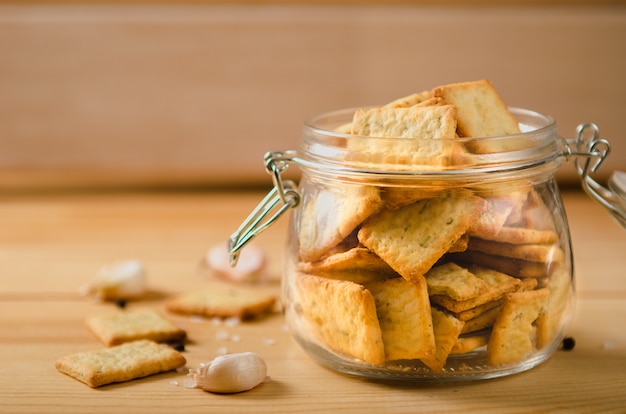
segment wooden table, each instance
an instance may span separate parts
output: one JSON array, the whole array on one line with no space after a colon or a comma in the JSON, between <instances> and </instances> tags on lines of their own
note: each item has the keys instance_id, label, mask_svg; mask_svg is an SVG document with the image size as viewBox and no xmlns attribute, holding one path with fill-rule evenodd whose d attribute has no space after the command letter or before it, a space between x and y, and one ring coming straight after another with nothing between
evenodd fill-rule
<instances>
[{"instance_id":1,"label":"wooden table","mask_svg":"<svg viewBox=\"0 0 626 414\"><path fill-rule=\"evenodd\" d=\"M570 334L577 343L573 351L558 351L552 359L531 371L506 378L473 383L440 385L384 384L337 374L317 365L294 343L279 312L260 321L231 327L180 317L172 317L185 326L191 339L184 354L190 368L213 359L221 348L230 352L255 351L266 360L272 380L249 392L233 395L217 395L183 387L184 373L172 372L121 384L94 389L57 372L53 363L58 356L102 347L84 326L84 316L114 307L79 296L78 288L93 277L103 264L134 257L145 265L153 299L129 303L129 307L162 307L162 297L177 292L204 287L216 281L199 270L200 259L211 246L224 241L262 197L262 193L173 193L125 192L119 193L86 193L1 195L0 207L0 411L9 413L86 412L180 413L203 412L327 412L356 413L427 412L431 413L626 412L626 233L601 208L578 191L563 193L572 231L579 300ZM258 289L278 291L281 255L285 244L287 220L282 220L257 239L270 257L271 281ZM218 339L220 329L239 337L240 341Z\"/></svg>"}]
</instances>

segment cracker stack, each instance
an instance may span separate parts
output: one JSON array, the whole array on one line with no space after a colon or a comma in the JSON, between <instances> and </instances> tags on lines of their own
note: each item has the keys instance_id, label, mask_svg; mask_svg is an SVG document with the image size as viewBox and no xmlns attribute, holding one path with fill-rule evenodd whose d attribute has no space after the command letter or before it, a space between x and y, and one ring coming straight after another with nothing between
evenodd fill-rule
<instances>
[{"instance_id":1,"label":"cracker stack","mask_svg":"<svg viewBox=\"0 0 626 414\"><path fill-rule=\"evenodd\" d=\"M492 188L435 182L430 185L402 186L369 185L339 181L305 197L298 221L299 260L296 287L302 316L321 346L346 358L373 365L409 360L422 362L424 367L435 372L443 371L450 356L476 351L484 355L489 366L515 365L554 342L559 336L571 293L568 258L559 237L558 228L549 212L549 200L529 182L517 182L510 188ZM483 80L442 86L394 100L383 107L358 109L351 123L341 126L340 132L355 135L347 140L350 161L374 169L437 171L464 164L467 155L515 151L529 145L523 137L468 140L459 138L497 137L520 133L518 123L489 81Z\"/></svg>"}]
</instances>

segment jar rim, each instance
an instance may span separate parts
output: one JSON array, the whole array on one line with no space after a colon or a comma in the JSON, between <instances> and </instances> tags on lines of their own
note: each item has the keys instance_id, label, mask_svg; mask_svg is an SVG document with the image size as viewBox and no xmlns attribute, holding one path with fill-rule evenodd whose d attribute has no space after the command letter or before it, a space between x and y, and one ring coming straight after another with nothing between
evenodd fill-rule
<instances>
[{"instance_id":1,"label":"jar rim","mask_svg":"<svg viewBox=\"0 0 626 414\"><path fill-rule=\"evenodd\" d=\"M439 176L451 177L494 172L518 171L549 164L555 171L564 152L564 141L556 134L556 122L551 116L527 109L511 107L510 111L519 122L521 133L511 135L473 138L425 139L363 137L341 132L337 129L348 124L357 108L340 109L315 115L305 120L303 126L303 139L295 161L306 168L331 171L347 175L382 174L394 177ZM366 146L353 144L365 138L369 141ZM418 154L422 148L431 148L422 157ZM442 157L432 156L439 153Z\"/></svg>"}]
</instances>

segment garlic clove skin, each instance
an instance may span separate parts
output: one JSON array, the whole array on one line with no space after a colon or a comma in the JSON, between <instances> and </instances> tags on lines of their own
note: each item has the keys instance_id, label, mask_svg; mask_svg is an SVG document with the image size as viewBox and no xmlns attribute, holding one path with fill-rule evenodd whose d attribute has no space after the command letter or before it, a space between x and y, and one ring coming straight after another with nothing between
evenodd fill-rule
<instances>
[{"instance_id":1,"label":"garlic clove skin","mask_svg":"<svg viewBox=\"0 0 626 414\"><path fill-rule=\"evenodd\" d=\"M92 282L80 288L80 293L85 296L93 296L102 300L131 299L140 297L146 293L146 280L145 271L142 263L137 260L126 260L105 265L99 271Z\"/></svg>"},{"instance_id":2,"label":"garlic clove skin","mask_svg":"<svg viewBox=\"0 0 626 414\"><path fill-rule=\"evenodd\" d=\"M211 272L217 276L228 281L238 283L253 283L264 282L267 278L267 262L265 254L258 246L251 244L241 251L239 257L236 268L230 265L230 255L225 245L221 244L215 246L208 251L205 256L205 261L206 265Z\"/></svg>"},{"instance_id":3,"label":"garlic clove skin","mask_svg":"<svg viewBox=\"0 0 626 414\"><path fill-rule=\"evenodd\" d=\"M258 354L251 352L243 352L245 353L230 354L219 356L209 363L201 366L200 368L190 370L189 376L192 377L192 385L197 388L216 393L237 393L250 390L267 380L267 366L265 362Z\"/></svg>"}]
</instances>

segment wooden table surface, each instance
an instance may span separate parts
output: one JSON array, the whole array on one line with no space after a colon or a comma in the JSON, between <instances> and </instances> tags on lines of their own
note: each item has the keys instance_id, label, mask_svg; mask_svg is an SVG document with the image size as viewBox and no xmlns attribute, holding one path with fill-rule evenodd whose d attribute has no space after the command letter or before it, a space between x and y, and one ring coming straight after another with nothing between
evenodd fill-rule
<instances>
[{"instance_id":1,"label":"wooden table surface","mask_svg":"<svg viewBox=\"0 0 626 414\"><path fill-rule=\"evenodd\" d=\"M626 412L626 231L585 195L576 191L563 193L571 228L577 280L578 299L575 317L568 333L577 340L573 351L557 351L553 358L533 370L505 378L471 383L436 385L378 383L331 372L312 361L291 338L279 311L261 320L230 327L185 317L171 316L186 328L191 341L184 352L189 368L212 359L222 350L230 352L255 351L266 360L271 381L243 394L218 395L183 387L185 372L171 372L125 383L94 389L56 371L53 363L57 357L102 346L84 327L84 316L113 308L113 304L101 303L78 295L78 288L93 277L102 265L124 259L138 259L146 266L151 299L127 304L131 307L162 308L162 299L170 294L208 286L218 281L199 270L199 262L210 246L224 242L262 197L262 193L154 193L146 192L1 195L0 205L0 412L14 413L83 412L182 413L205 412L325 412L358 413L427 412L431 413ZM271 281L258 289L278 292L281 257L286 237L287 219L281 220L256 240L269 256ZM227 331L232 339L218 339L220 331Z\"/></svg>"}]
</instances>

